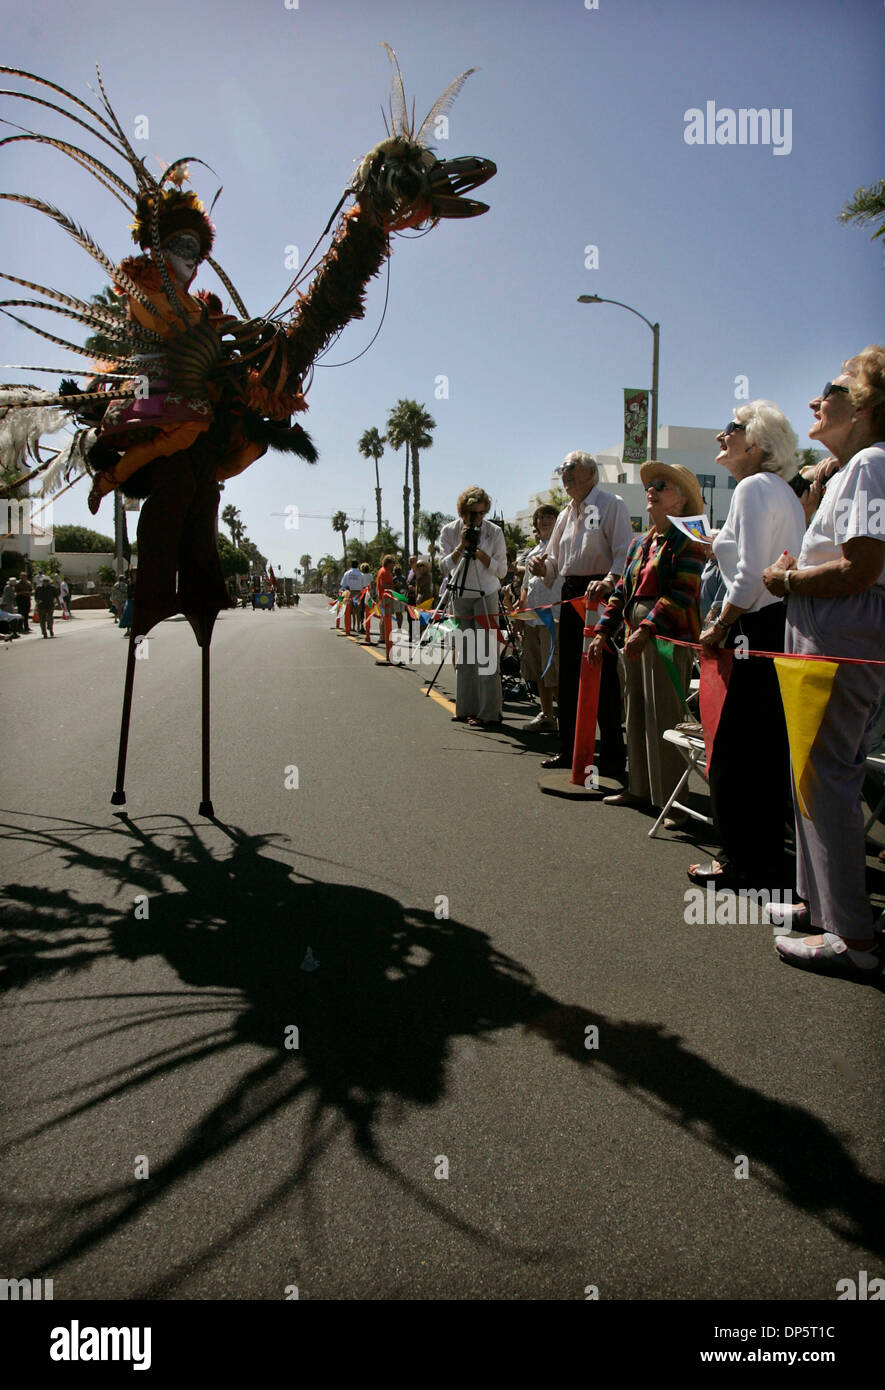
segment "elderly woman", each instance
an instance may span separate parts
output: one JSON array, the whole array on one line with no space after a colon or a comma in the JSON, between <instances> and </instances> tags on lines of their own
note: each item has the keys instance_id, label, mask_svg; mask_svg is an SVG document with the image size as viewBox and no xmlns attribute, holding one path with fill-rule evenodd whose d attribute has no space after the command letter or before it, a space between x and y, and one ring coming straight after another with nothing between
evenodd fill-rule
<instances>
[{"instance_id":1,"label":"elderly woman","mask_svg":"<svg viewBox=\"0 0 885 1390\"><path fill-rule=\"evenodd\" d=\"M483 488L471 487L461 493L457 505L459 519L442 528L439 541L440 569L449 581L449 590L453 591L453 612L462 631L474 631L476 647L472 655L462 647L457 666L455 721L478 727L500 724L504 698L497 658L497 637L492 625L498 618L500 588L508 567L504 532L485 518L491 507L491 500ZM477 619L482 634L476 633Z\"/></svg>"},{"instance_id":2,"label":"elderly woman","mask_svg":"<svg viewBox=\"0 0 885 1390\"><path fill-rule=\"evenodd\" d=\"M885 663L885 643L885 347L873 345L843 364L843 372L809 403L816 419L808 437L821 442L839 462L806 534L797 559L788 553L764 571L763 579L771 594L787 597L786 650L791 653L851 658L860 664L840 664L801 784L806 815L795 786L798 891L808 906L793 915L791 924L800 929L818 928L821 935L777 937L775 945L783 960L811 969L867 977L882 969L882 955L875 942L865 884L865 846L860 795L865 769L864 741L885 692Z\"/></svg>"},{"instance_id":3,"label":"elderly woman","mask_svg":"<svg viewBox=\"0 0 885 1390\"><path fill-rule=\"evenodd\" d=\"M721 450L716 459L737 480L726 520L713 543L713 553L725 583L725 594L717 610L708 614L699 641L708 648L737 649L710 760L709 781L714 821L724 851L708 865L693 865L687 874L693 883L711 883L717 888L779 890L793 884L784 853L784 827L789 804L789 748L777 674L771 659L740 656L741 650L784 651L785 604L766 588L761 577L766 567L800 548L805 529L805 511L789 481L797 473L797 438L784 414L770 401L758 400L740 407L718 438Z\"/></svg>"},{"instance_id":4,"label":"elderly woman","mask_svg":"<svg viewBox=\"0 0 885 1390\"><path fill-rule=\"evenodd\" d=\"M669 516L699 514L704 506L698 479L685 466L646 461L639 472L647 491L650 529L632 543L627 555L624 571L595 630L588 654L591 661L601 662L604 649L625 621L630 631L624 646L626 666L628 786L625 791L603 798L608 805L665 805L685 770L679 751L662 741L662 734L684 717L685 709L656 646L655 637L697 642L700 625L699 602L700 578L705 558L703 548L671 524ZM693 654L688 647L673 648L675 666L684 691L688 689ZM683 816L666 818L666 828L677 828L684 820Z\"/></svg>"}]
</instances>

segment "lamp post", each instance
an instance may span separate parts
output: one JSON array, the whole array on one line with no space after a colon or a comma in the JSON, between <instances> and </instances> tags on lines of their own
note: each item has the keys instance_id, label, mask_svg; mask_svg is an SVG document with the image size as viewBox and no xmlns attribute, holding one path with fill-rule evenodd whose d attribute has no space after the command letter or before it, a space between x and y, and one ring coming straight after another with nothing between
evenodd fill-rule
<instances>
[{"instance_id":1,"label":"lamp post","mask_svg":"<svg viewBox=\"0 0 885 1390\"><path fill-rule=\"evenodd\" d=\"M655 458L657 450L658 416L659 360L660 323L653 323L634 308L620 301L616 301L595 295L580 295L577 301L584 304L594 304L607 303L622 307L643 320L653 333L653 353L651 399L651 408L648 439L649 443L649 459Z\"/></svg>"}]
</instances>

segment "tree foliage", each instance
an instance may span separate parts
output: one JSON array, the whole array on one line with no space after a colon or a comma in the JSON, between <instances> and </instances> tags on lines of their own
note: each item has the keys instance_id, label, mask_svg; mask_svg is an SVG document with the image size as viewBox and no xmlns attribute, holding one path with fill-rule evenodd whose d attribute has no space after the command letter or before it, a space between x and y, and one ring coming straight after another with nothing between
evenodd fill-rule
<instances>
[{"instance_id":1,"label":"tree foliage","mask_svg":"<svg viewBox=\"0 0 885 1390\"><path fill-rule=\"evenodd\" d=\"M57 553L74 553L115 552L115 543L113 539L83 526L66 524L54 526L54 548Z\"/></svg>"},{"instance_id":2,"label":"tree foliage","mask_svg":"<svg viewBox=\"0 0 885 1390\"><path fill-rule=\"evenodd\" d=\"M844 224L852 222L862 225L874 219L881 219L878 226L872 235L872 239L885 237L885 178L868 186L858 188L851 199L847 201L839 215L839 221Z\"/></svg>"},{"instance_id":3,"label":"tree foliage","mask_svg":"<svg viewBox=\"0 0 885 1390\"><path fill-rule=\"evenodd\" d=\"M224 534L219 534L217 540L219 555L223 574L226 578L236 574L249 574L249 556L241 549L234 546Z\"/></svg>"}]
</instances>

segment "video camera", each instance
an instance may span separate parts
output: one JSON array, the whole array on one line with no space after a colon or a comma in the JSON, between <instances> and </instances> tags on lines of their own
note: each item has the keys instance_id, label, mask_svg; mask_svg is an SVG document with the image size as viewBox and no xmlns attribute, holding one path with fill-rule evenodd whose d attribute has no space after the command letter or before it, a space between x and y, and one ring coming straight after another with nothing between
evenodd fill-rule
<instances>
[{"instance_id":1,"label":"video camera","mask_svg":"<svg viewBox=\"0 0 885 1390\"><path fill-rule=\"evenodd\" d=\"M464 552L470 560L475 559L481 534L482 514L479 510L470 511L466 533L463 539Z\"/></svg>"}]
</instances>

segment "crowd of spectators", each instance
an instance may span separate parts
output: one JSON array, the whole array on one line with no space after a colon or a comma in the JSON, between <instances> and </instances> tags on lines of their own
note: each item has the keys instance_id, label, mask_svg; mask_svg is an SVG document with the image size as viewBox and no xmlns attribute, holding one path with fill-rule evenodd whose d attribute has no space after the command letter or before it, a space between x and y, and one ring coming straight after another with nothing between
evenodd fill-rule
<instances>
[{"instance_id":1,"label":"crowd of spectators","mask_svg":"<svg viewBox=\"0 0 885 1390\"><path fill-rule=\"evenodd\" d=\"M871 347L843 364L842 372L809 402L815 419L808 436L829 451L822 463L800 471L797 436L778 406L763 399L740 405L719 434L717 460L735 479L728 516L712 536L680 520L703 515L703 496L697 476L680 464L647 460L639 471L646 490L648 529L635 536L625 502L600 486L597 462L583 451L567 455L561 470L566 507L538 506L531 520L535 544L516 564L508 562L503 531L488 519L491 501L483 487L467 488L457 500L457 516L439 535L439 566L458 630L455 721L482 728L502 723L501 670L481 657L499 627L517 626L523 679L534 686L541 708L527 728L558 735L559 750L542 761L546 769L571 769L583 655L600 668L596 772L621 786L602 799L607 806L667 809L685 769L683 753L665 734L684 724L701 659L727 660L727 687L710 753L708 779L719 857L687 867L690 882L732 892L765 893L787 904L770 908L771 920L796 933L775 938L781 959L807 968L870 978L884 965L865 886L866 853L861 795L875 728L881 740L885 694L885 347ZM800 786L795 786L781 689L772 654L841 658ZM402 593L409 604L431 589L424 561L412 555L405 578L388 555L379 572L373 600L401 622L390 595ZM341 581L350 595L365 591L366 575L353 569ZM662 824L673 831L688 824L687 812L672 808ZM784 835L791 819L795 828L795 868Z\"/></svg>"}]
</instances>

